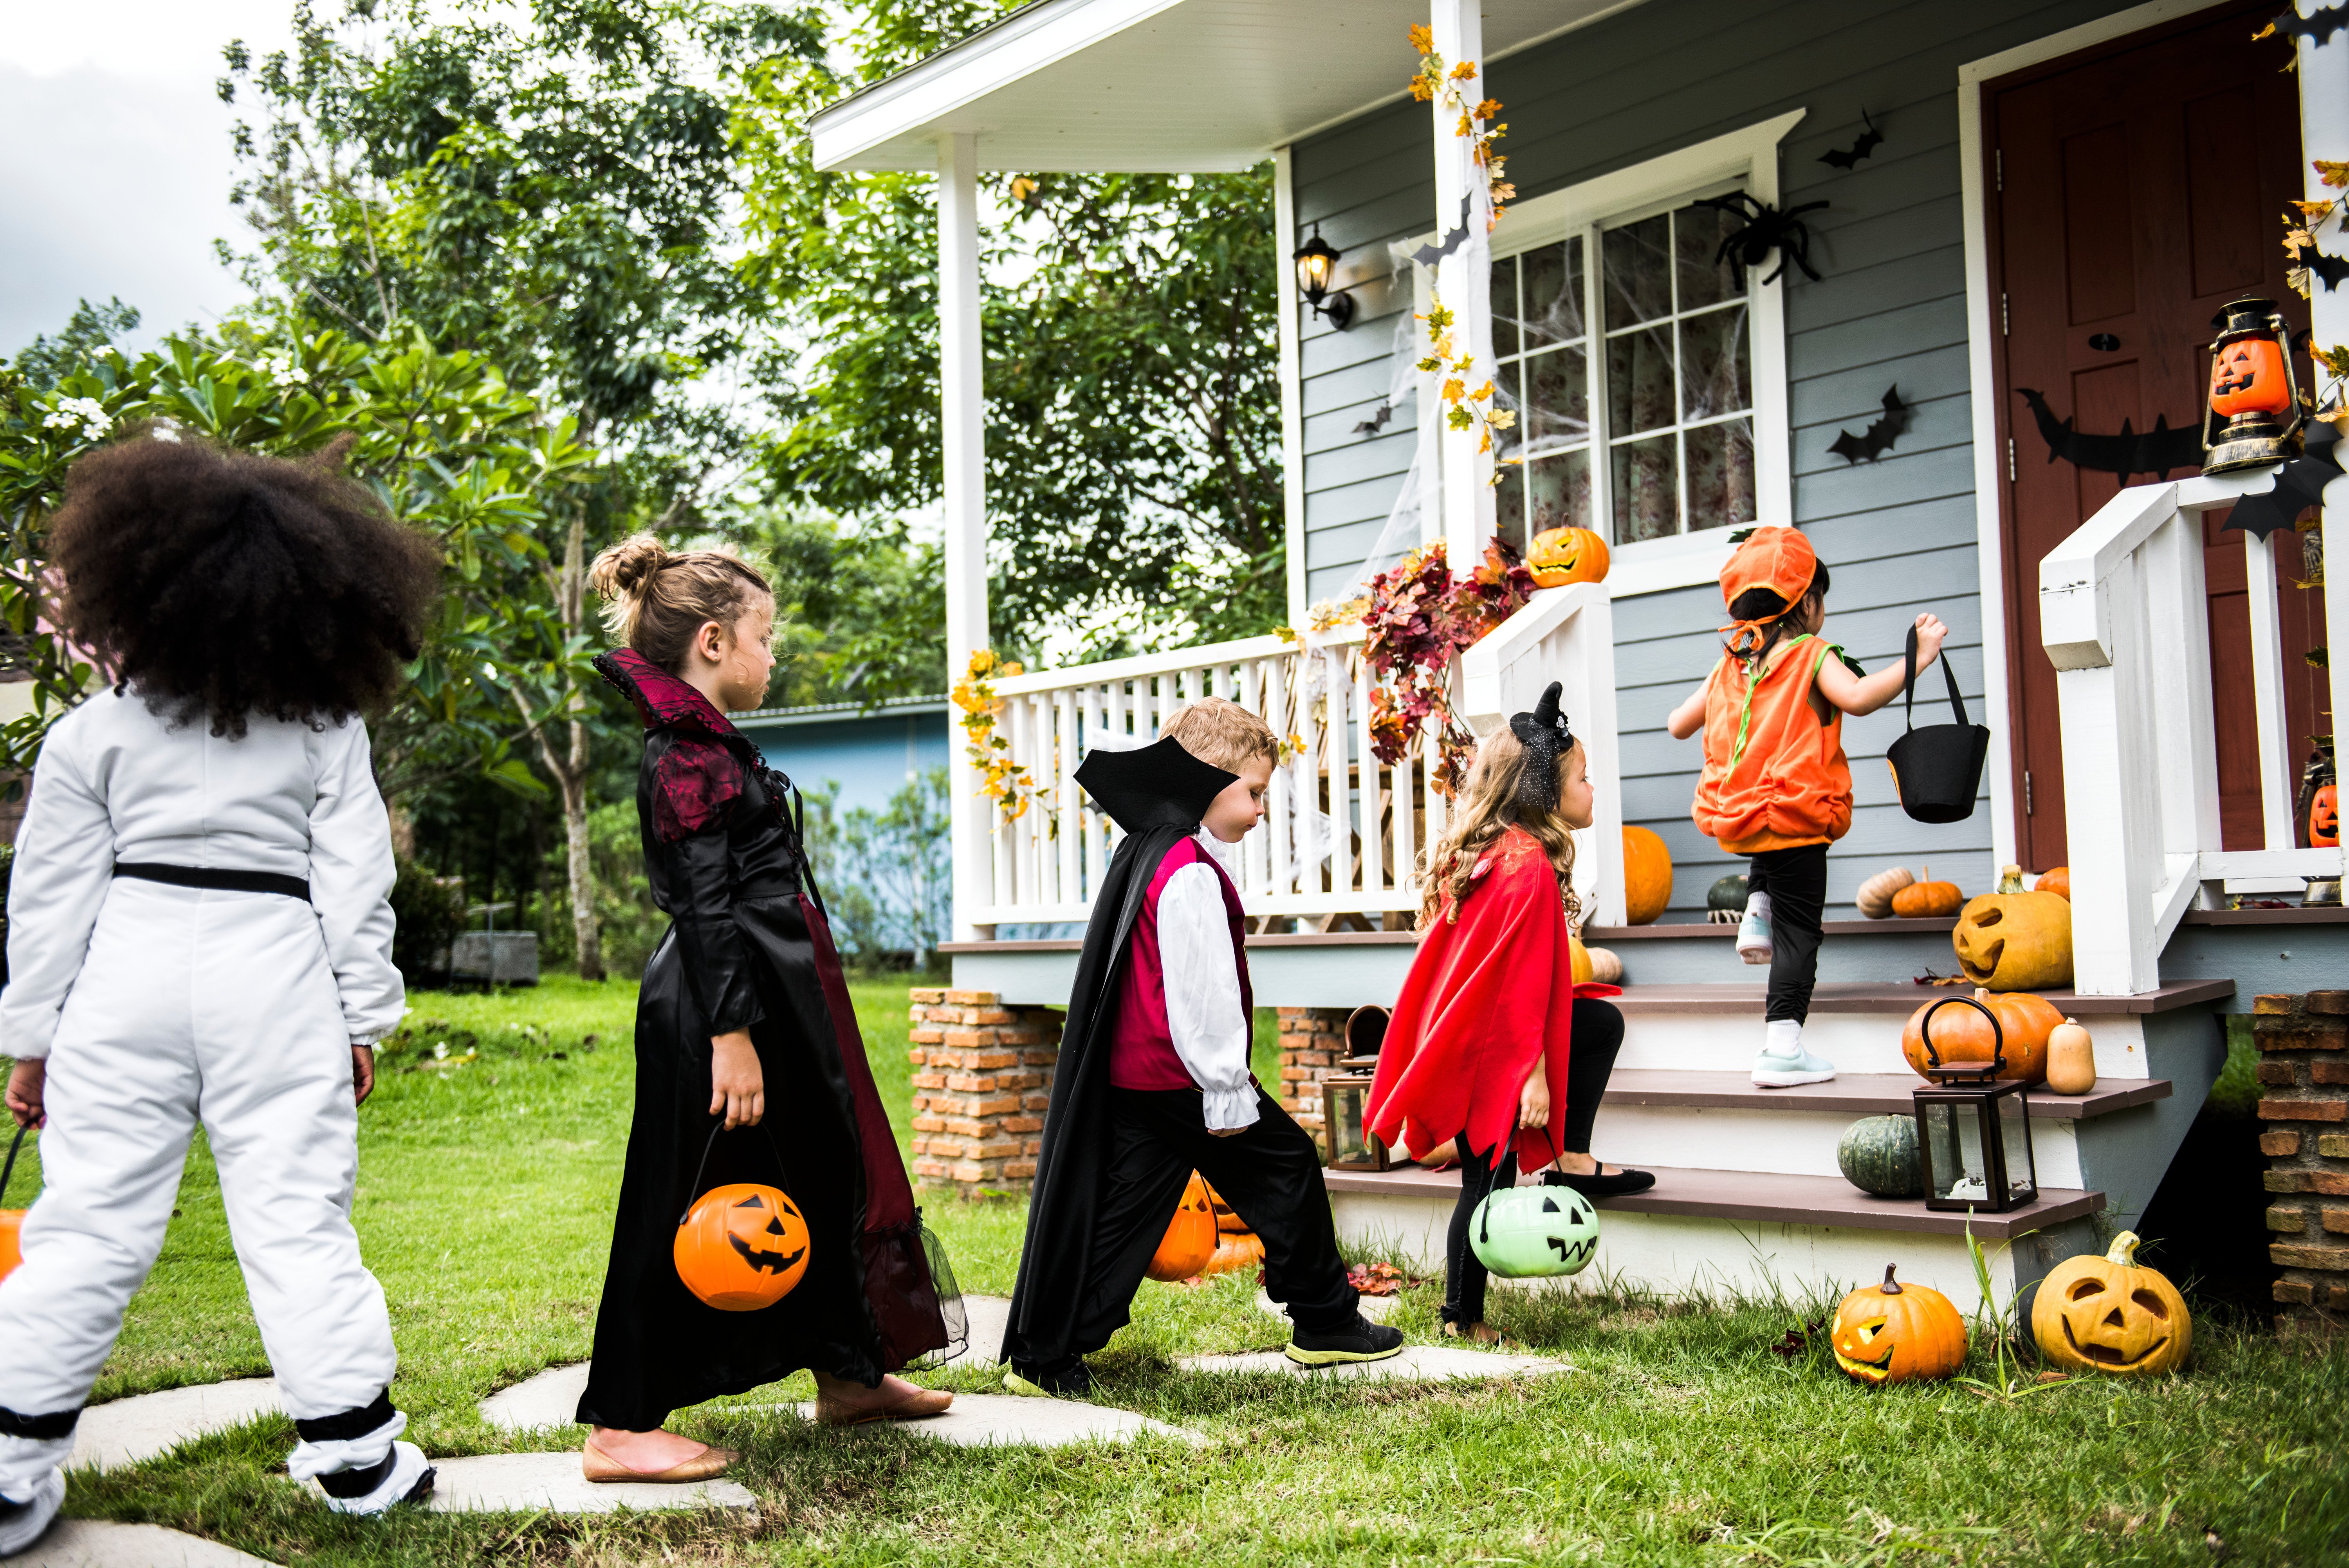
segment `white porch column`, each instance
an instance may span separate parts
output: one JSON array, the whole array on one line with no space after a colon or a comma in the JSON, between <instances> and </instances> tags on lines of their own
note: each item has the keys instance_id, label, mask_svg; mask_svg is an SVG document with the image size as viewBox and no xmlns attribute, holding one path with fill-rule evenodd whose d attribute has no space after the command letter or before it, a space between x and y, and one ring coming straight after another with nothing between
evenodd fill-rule
<instances>
[{"instance_id":1,"label":"white porch column","mask_svg":"<svg viewBox=\"0 0 2349 1568\"><path fill-rule=\"evenodd\" d=\"M1485 182L1472 160L1469 139L1457 135L1458 114L1437 100L1433 114L1437 232L1441 239L1461 224L1464 196L1468 202L1465 240L1437 264L1437 291L1455 317L1455 351L1474 354L1475 366L1465 379L1471 389L1482 385L1495 371L1490 311L1489 199ZM1495 529L1495 496L1489 483L1494 456L1476 452L1481 431L1473 425L1466 431L1442 430L1441 495L1444 535L1452 571L1462 575L1473 569ZM1450 66L1464 59L1477 63L1480 75L1461 87L1471 105L1485 97L1480 0L1432 0L1431 25L1435 49Z\"/></svg>"},{"instance_id":2,"label":"white porch column","mask_svg":"<svg viewBox=\"0 0 2349 1568\"><path fill-rule=\"evenodd\" d=\"M947 664L948 683L961 680L972 651L988 646L983 418L981 309L975 133L943 135L938 141L939 307ZM992 902L991 805L977 794L980 783L960 734L950 734L949 772L954 938L957 940L983 940L993 932L974 920L974 911Z\"/></svg>"},{"instance_id":3,"label":"white porch column","mask_svg":"<svg viewBox=\"0 0 2349 1568\"><path fill-rule=\"evenodd\" d=\"M1279 383L1288 625L1303 628L1309 617L1308 548L1303 462L1301 335L1299 313L1304 302L1298 288L1292 252L1297 247L1292 148L1285 144L1274 151L1275 249L1278 362Z\"/></svg>"},{"instance_id":4,"label":"white porch column","mask_svg":"<svg viewBox=\"0 0 2349 1568\"><path fill-rule=\"evenodd\" d=\"M2332 200L2345 193L2323 186L2309 161L2349 159L2349 36L2336 31L2327 44L2317 47L2303 37L2297 46L2302 132L2302 173L2308 201ZM2328 484L2323 508L2325 607L2329 657L2330 709L2339 757L2343 727L2349 724L2349 476ZM2318 278L2312 283L2311 317L2314 343L2327 347L2349 343L2349 286L2330 289ZM2314 234L2322 251L2337 255L2349 249L2349 224L2337 214ZM2318 7L2312 0L2299 0L2296 8L2304 16Z\"/></svg>"}]
</instances>

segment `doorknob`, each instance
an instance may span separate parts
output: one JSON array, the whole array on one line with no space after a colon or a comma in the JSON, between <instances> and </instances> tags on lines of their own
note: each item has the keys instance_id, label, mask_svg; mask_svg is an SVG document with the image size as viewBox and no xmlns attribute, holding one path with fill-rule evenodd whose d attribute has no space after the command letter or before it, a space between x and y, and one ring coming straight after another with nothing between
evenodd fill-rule
<instances>
[{"instance_id":1,"label":"doorknob","mask_svg":"<svg viewBox=\"0 0 2349 1568\"><path fill-rule=\"evenodd\" d=\"M2115 352L2121 347L2120 340L2116 335L2108 333L2098 333L2090 337L2087 341L2089 348L2100 352Z\"/></svg>"}]
</instances>

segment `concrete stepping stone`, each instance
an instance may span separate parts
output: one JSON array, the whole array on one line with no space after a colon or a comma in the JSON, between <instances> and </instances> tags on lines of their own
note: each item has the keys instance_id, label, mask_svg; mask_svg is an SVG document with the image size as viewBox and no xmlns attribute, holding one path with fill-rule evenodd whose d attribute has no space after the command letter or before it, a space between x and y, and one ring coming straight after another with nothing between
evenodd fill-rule
<instances>
[{"instance_id":1,"label":"concrete stepping stone","mask_svg":"<svg viewBox=\"0 0 2349 1568\"><path fill-rule=\"evenodd\" d=\"M910 1421L872 1424L964 1447L1027 1446L1045 1448L1095 1441L1120 1442L1148 1434L1195 1444L1206 1440L1194 1432L1130 1411L1076 1400L957 1392L953 1407L941 1417ZM812 1401L790 1407L810 1421L816 1416Z\"/></svg>"},{"instance_id":2,"label":"concrete stepping stone","mask_svg":"<svg viewBox=\"0 0 2349 1568\"><path fill-rule=\"evenodd\" d=\"M1010 1303L1009 1298L988 1295L967 1295L963 1298L967 1319L968 1347L949 1364L960 1368L990 1366L999 1360L1002 1343L1008 1329Z\"/></svg>"},{"instance_id":3,"label":"concrete stepping stone","mask_svg":"<svg viewBox=\"0 0 2349 1568\"><path fill-rule=\"evenodd\" d=\"M1219 1355L1195 1355L1178 1358L1178 1364L1187 1371L1216 1373L1280 1373L1303 1377L1331 1376L1357 1378L1430 1380L1474 1379L1557 1373L1573 1369L1564 1359L1511 1355L1457 1346L1407 1345L1396 1355L1381 1361L1340 1364L1324 1367L1301 1367L1278 1350Z\"/></svg>"},{"instance_id":4,"label":"concrete stepping stone","mask_svg":"<svg viewBox=\"0 0 2349 1568\"><path fill-rule=\"evenodd\" d=\"M173 1389L124 1398L85 1408L77 1425L74 1448L67 1468L91 1466L102 1470L135 1464L162 1455L190 1438L238 1425L285 1409L274 1378L249 1378Z\"/></svg>"},{"instance_id":5,"label":"concrete stepping stone","mask_svg":"<svg viewBox=\"0 0 2349 1568\"><path fill-rule=\"evenodd\" d=\"M580 1453L574 1452L502 1454L433 1459L439 1474L429 1507L438 1512L553 1512L562 1514L607 1513L625 1509L646 1511L709 1509L754 1510L757 1498L740 1483L721 1478L693 1483L589 1483L582 1473Z\"/></svg>"},{"instance_id":6,"label":"concrete stepping stone","mask_svg":"<svg viewBox=\"0 0 2349 1568\"><path fill-rule=\"evenodd\" d=\"M61 1518L23 1553L8 1559L9 1568L274 1568L267 1562L221 1543L152 1524Z\"/></svg>"},{"instance_id":7,"label":"concrete stepping stone","mask_svg":"<svg viewBox=\"0 0 2349 1568\"><path fill-rule=\"evenodd\" d=\"M584 1362L551 1367L491 1396L480 1402L480 1413L489 1424L508 1430L523 1430L574 1425L576 1409L588 1380L590 1363Z\"/></svg>"},{"instance_id":8,"label":"concrete stepping stone","mask_svg":"<svg viewBox=\"0 0 2349 1568\"><path fill-rule=\"evenodd\" d=\"M1371 1322L1385 1322L1400 1305L1400 1296L1381 1296L1361 1295L1358 1302L1358 1311ZM1285 1307L1272 1300L1267 1291L1260 1290L1256 1298L1256 1304L1260 1311L1288 1325L1289 1320Z\"/></svg>"}]
</instances>

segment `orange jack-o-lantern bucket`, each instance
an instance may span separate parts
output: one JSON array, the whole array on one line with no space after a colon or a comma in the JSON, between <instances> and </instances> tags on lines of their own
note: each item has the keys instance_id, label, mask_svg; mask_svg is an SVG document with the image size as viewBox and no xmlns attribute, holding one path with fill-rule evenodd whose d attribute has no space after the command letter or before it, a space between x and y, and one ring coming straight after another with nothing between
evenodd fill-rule
<instances>
[{"instance_id":1,"label":"orange jack-o-lantern bucket","mask_svg":"<svg viewBox=\"0 0 2349 1568\"><path fill-rule=\"evenodd\" d=\"M21 1210L0 1210L0 1279L4 1279L21 1263L19 1235L26 1211ZM0 1167L0 1199L4 1199L19 1151L29 1128L20 1126L17 1129L7 1154L5 1167Z\"/></svg>"},{"instance_id":2,"label":"orange jack-o-lantern bucket","mask_svg":"<svg viewBox=\"0 0 2349 1568\"><path fill-rule=\"evenodd\" d=\"M2340 840L2336 783L2326 783L2317 787L2312 794L2307 820L2308 839L2311 846L2319 847L2338 846Z\"/></svg>"},{"instance_id":3,"label":"orange jack-o-lantern bucket","mask_svg":"<svg viewBox=\"0 0 2349 1568\"><path fill-rule=\"evenodd\" d=\"M2292 398L2287 379L2282 345L2273 337L2251 336L2220 343L2214 350L2209 394L2210 410L2226 419L2248 413L2282 413L2292 409Z\"/></svg>"},{"instance_id":4,"label":"orange jack-o-lantern bucket","mask_svg":"<svg viewBox=\"0 0 2349 1568\"><path fill-rule=\"evenodd\" d=\"M791 1292L805 1273L811 1252L811 1237L805 1220L787 1194L776 1187L757 1183L730 1183L704 1191L681 1216L673 1246L673 1260L682 1283L706 1304L721 1311L748 1312L770 1306ZM721 1123L713 1132L689 1189L698 1189Z\"/></svg>"},{"instance_id":5,"label":"orange jack-o-lantern bucket","mask_svg":"<svg viewBox=\"0 0 2349 1568\"><path fill-rule=\"evenodd\" d=\"M1219 1237L1213 1199L1205 1179L1194 1171L1166 1231L1145 1271L1150 1278L1168 1283L1193 1278L1204 1272L1217 1251Z\"/></svg>"}]
</instances>

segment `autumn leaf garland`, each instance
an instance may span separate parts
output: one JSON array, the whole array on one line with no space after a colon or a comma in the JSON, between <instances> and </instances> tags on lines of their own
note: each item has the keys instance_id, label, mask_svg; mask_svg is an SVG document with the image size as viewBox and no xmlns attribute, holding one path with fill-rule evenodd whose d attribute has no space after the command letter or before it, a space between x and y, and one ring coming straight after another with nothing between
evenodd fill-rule
<instances>
[{"instance_id":1,"label":"autumn leaf garland","mask_svg":"<svg viewBox=\"0 0 2349 1568\"><path fill-rule=\"evenodd\" d=\"M2319 265L2330 262L2335 269L2343 265L2320 252L2313 234L2341 209L2344 196L2320 202L2294 201L2284 219L2286 232L2282 243L2290 264L2287 283L2304 298L2311 297ZM2328 379L2316 416L2341 423L2349 422L2349 346L2310 344L2313 359ZM2312 161L2323 185L2336 190L2349 189L2349 161L2316 160ZM2327 274L2327 288L2337 286Z\"/></svg>"},{"instance_id":2,"label":"autumn leaf garland","mask_svg":"<svg viewBox=\"0 0 2349 1568\"><path fill-rule=\"evenodd\" d=\"M1371 670L1371 747L1381 764L1401 764L1416 735L1431 732L1435 742L1433 784L1445 798L1454 797L1473 758L1475 740L1452 709L1448 686L1450 667L1457 655L1503 622L1530 597L1536 584L1514 550L1497 537L1488 545L1482 564L1469 576L1453 577L1442 540L1427 545L1371 580L1369 608L1362 615L1365 635L1363 656Z\"/></svg>"}]
</instances>

